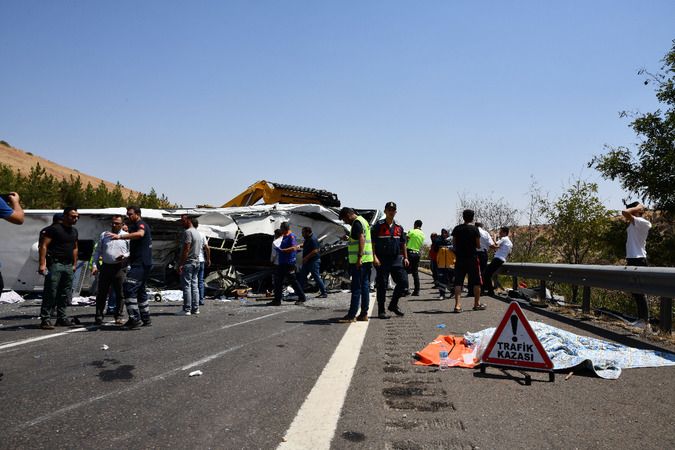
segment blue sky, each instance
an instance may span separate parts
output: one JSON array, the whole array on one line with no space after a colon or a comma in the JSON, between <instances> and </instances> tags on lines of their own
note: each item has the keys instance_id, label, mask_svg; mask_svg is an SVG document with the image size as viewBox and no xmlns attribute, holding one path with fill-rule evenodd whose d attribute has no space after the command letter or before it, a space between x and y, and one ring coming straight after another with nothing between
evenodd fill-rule
<instances>
[{"instance_id":1,"label":"blue sky","mask_svg":"<svg viewBox=\"0 0 675 450\"><path fill-rule=\"evenodd\" d=\"M0 45L2 106L0 110L0 139L64 165L146 192L152 187L184 206L206 203L220 205L258 179L322 188L337 193L345 206L382 208L387 200L397 201L401 223L408 228L419 217L428 233L455 222L458 195L503 197L516 207L524 207L531 175L554 196L575 177L600 182L600 195L609 207L618 208L623 195L617 183L604 181L585 164L606 145L626 145L637 141L626 120L618 117L619 110L653 111L658 107L651 87L643 85L638 68L658 69L675 36L675 1L532 2L402 1L311 2L307 1L1 1Z\"/></svg>"}]
</instances>

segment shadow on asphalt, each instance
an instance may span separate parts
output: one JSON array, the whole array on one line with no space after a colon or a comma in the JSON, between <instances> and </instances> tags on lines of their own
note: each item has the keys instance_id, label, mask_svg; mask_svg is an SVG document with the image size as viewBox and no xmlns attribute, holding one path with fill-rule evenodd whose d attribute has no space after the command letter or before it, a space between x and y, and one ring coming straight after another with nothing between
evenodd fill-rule
<instances>
[{"instance_id":1,"label":"shadow on asphalt","mask_svg":"<svg viewBox=\"0 0 675 450\"><path fill-rule=\"evenodd\" d=\"M335 319L317 319L302 321L303 320L298 321L288 320L285 322L291 324L294 323L301 323L307 325L331 325L336 324L337 318Z\"/></svg>"},{"instance_id":2,"label":"shadow on asphalt","mask_svg":"<svg viewBox=\"0 0 675 450\"><path fill-rule=\"evenodd\" d=\"M594 334L604 339L608 340L634 348L657 351L672 353L670 349L653 344L644 342L635 338L630 335L620 333L596 326L592 323L558 314L544 308L540 308L522 304L518 305L524 310L531 311L538 314L574 327ZM508 304L512 300L495 295L490 297Z\"/></svg>"}]
</instances>

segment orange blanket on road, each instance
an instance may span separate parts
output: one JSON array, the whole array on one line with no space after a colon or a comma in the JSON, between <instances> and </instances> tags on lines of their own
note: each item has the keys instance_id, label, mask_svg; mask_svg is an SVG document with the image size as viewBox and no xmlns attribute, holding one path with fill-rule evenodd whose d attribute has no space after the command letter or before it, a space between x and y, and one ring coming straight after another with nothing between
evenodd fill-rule
<instances>
[{"instance_id":1,"label":"orange blanket on road","mask_svg":"<svg viewBox=\"0 0 675 450\"><path fill-rule=\"evenodd\" d=\"M440 358L439 353L441 349L445 348L449 353L449 366L454 367L474 368L478 363L473 357L464 355L470 355L474 350L467 346L463 337L444 335L440 335L422 350L415 353L417 361L413 364L427 366L438 365Z\"/></svg>"}]
</instances>

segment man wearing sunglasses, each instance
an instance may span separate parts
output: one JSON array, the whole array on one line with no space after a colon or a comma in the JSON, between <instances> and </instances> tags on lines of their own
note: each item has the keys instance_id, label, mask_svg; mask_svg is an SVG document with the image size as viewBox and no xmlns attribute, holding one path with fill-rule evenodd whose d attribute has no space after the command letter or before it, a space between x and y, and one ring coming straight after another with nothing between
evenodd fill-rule
<instances>
[{"instance_id":1,"label":"man wearing sunglasses","mask_svg":"<svg viewBox=\"0 0 675 450\"><path fill-rule=\"evenodd\" d=\"M126 271L126 261L130 253L129 240L113 240L111 236L128 234L123 230L123 215L113 215L111 221L111 230L101 233L98 245L93 257L93 263L92 274L99 272L97 297L96 302L95 325L102 325L106 302L111 286L117 300L115 311L115 323L119 325L123 324L123 312L124 308L122 292Z\"/></svg>"},{"instance_id":2,"label":"man wearing sunglasses","mask_svg":"<svg viewBox=\"0 0 675 450\"><path fill-rule=\"evenodd\" d=\"M66 308L72 296L72 282L77 263L78 249L78 231L74 226L80 218L77 209L73 207L65 207L62 222L54 224L44 229L40 237L39 258L39 268L38 272L42 275L50 275L45 278L42 303L40 313L41 323L40 327L45 330L55 329L50 320L56 308L56 326L74 326L73 322L66 316Z\"/></svg>"}]
</instances>

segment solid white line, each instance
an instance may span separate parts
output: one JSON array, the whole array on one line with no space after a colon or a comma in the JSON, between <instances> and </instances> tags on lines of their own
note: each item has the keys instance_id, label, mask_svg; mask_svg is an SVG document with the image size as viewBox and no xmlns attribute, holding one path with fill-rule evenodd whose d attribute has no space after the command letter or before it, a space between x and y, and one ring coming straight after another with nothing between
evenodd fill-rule
<instances>
[{"instance_id":1,"label":"solid white line","mask_svg":"<svg viewBox=\"0 0 675 450\"><path fill-rule=\"evenodd\" d=\"M295 417L278 449L329 449L331 441L336 430L339 417L366 333L369 322L357 322L349 325L347 330L308 396ZM369 314L373 309L374 302L371 295Z\"/></svg>"},{"instance_id":2,"label":"solid white line","mask_svg":"<svg viewBox=\"0 0 675 450\"><path fill-rule=\"evenodd\" d=\"M135 390L144 385L157 381L162 380L177 373L187 370L198 365L202 365L212 360L220 357L226 354L240 349L248 345L258 343L294 330L303 324L298 324L292 327L240 345L230 347L184 366L175 368L149 378L140 381L126 388L106 393L72 404L25 422L14 429L16 431L36 425L68 412L107 398L112 397ZM242 324L250 321L237 323Z\"/></svg>"},{"instance_id":3,"label":"solid white line","mask_svg":"<svg viewBox=\"0 0 675 450\"><path fill-rule=\"evenodd\" d=\"M0 350L31 343L53 338L65 335L72 333L83 331L87 331L87 328L78 328L58 333L54 333L45 335L12 342L0 345Z\"/></svg>"}]
</instances>

